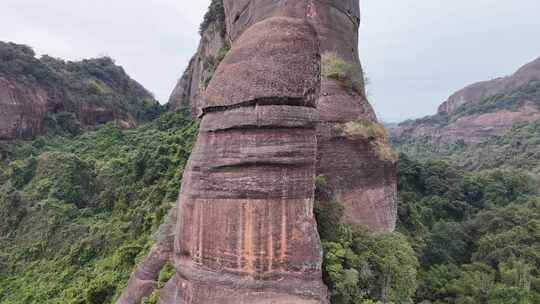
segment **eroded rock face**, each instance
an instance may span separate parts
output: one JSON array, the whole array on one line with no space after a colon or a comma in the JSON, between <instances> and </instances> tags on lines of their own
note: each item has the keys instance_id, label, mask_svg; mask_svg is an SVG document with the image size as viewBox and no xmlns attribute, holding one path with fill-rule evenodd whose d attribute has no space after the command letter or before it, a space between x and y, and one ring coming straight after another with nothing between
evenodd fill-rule
<instances>
[{"instance_id":1,"label":"eroded rock face","mask_svg":"<svg viewBox=\"0 0 540 304\"><path fill-rule=\"evenodd\" d=\"M395 176L395 160L380 158L371 148L369 139L349 138L331 131L347 123L362 120L377 122L376 116L365 95L363 80L363 73L358 54L358 32L360 21L359 2L354 0L326 1L258 1L242 0L224 2L226 17L226 33L220 37L208 38L221 32L211 27L202 35L199 51L192 60L186 72L173 92L170 105L174 109L181 107L182 102L191 109L195 116L201 116L201 90L204 90L200 76L204 71L204 64L193 64L215 56L219 48L227 41L234 41L251 25L279 11L294 17L302 17L302 13L316 30L322 54L327 53L334 53L351 65L360 83L355 88L351 88L334 79L322 77L319 97L316 106L320 114L320 122L318 126L318 151L317 174L326 177L335 195L335 200L344 203L347 207L347 222L364 225L375 231L393 230L396 217L397 203L397 192ZM229 82L227 88L223 83L222 88L232 91L240 90L243 82ZM342 162L338 167L334 166L336 161ZM380 172L375 179L373 172ZM284 75L282 80L286 81L288 75ZM336 156L340 160L332 160ZM251 77L246 73L245 78Z\"/></svg>"},{"instance_id":2,"label":"eroded rock face","mask_svg":"<svg viewBox=\"0 0 540 304\"><path fill-rule=\"evenodd\" d=\"M203 98L200 133L182 182L182 190L180 194L174 258L177 273L161 292L161 303L326 303L326 293L321 272L322 252L313 214L315 165L317 148L316 129L317 114L315 104L319 88L320 56L317 35L313 28L302 16L306 7L302 5L275 5L275 9L264 18L254 21L233 42L231 51L218 68ZM225 2L226 8L230 8L234 1Z\"/></svg>"},{"instance_id":3,"label":"eroded rock face","mask_svg":"<svg viewBox=\"0 0 540 304\"><path fill-rule=\"evenodd\" d=\"M42 132L44 127L43 122L44 116L53 108L58 104L51 98L50 94L44 88L28 86L15 80L4 77L0 77L0 139L31 138Z\"/></svg>"},{"instance_id":4,"label":"eroded rock face","mask_svg":"<svg viewBox=\"0 0 540 304\"><path fill-rule=\"evenodd\" d=\"M346 222L365 225L375 231L393 230L396 216L395 160L381 155L374 145L374 138L357 133L346 132L349 125L363 120L376 124L376 116L365 96L362 71L358 55L357 38L360 15L358 2L353 0L316 1L224 0L226 32L217 31L211 26L203 33L199 49L171 96L170 109L189 107L194 115L201 119L200 132L182 181L172 259L178 272L161 291L160 303L280 304L327 303L326 288L322 282L321 267L322 253L313 213L315 175L324 175L333 196L327 202L341 201L346 207ZM349 64L360 81L354 88L337 80L320 76L321 55L328 52L335 53ZM139 270L133 274L130 282L142 282L136 277L150 277L150 285L160 270L143 266L163 263L162 257L153 257L152 251L140 268L154 270L152 275L141 276ZM230 43L232 48L214 73L208 74L208 58L215 58L219 49ZM137 303L138 294L134 297L123 296L119 303ZM207 88L203 83L207 75L212 78ZM386 141L377 140L378 144L389 145Z\"/></svg>"},{"instance_id":5,"label":"eroded rock face","mask_svg":"<svg viewBox=\"0 0 540 304\"><path fill-rule=\"evenodd\" d=\"M65 100L63 92L53 88L43 87L35 84L25 83L13 78L0 76L0 140L25 139L31 139L44 133L46 128L45 121L48 115L64 111L65 105ZM131 118L129 114L119 112L107 107L99 106L94 102L87 102L81 101L80 106L76 114L79 118L83 127L92 127L112 121L116 121L121 127L128 128L136 127L135 119Z\"/></svg>"}]
</instances>

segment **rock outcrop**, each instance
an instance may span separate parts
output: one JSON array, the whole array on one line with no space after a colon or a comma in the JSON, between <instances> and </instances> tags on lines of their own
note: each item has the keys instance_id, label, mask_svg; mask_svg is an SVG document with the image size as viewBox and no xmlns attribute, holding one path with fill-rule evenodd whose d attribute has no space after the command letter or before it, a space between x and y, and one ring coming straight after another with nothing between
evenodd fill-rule
<instances>
[{"instance_id":1,"label":"rock outcrop","mask_svg":"<svg viewBox=\"0 0 540 304\"><path fill-rule=\"evenodd\" d=\"M358 54L358 32L360 21L359 1L345 0L342 1L308 1L307 15L311 24L315 27L320 43L321 54L334 53L349 65L357 82L354 86L344 85L341 80L323 76L321 80L320 96L317 101L317 108L320 114L320 122L318 126L318 151L317 174L327 179L336 199L347 206L346 220L355 224L363 224L376 231L390 230L394 228L396 209L397 193L395 175L395 157L380 154L373 147L377 138L352 138L341 131L349 123L368 121L377 124L377 118L364 93L363 73ZM270 4L263 1L240 1L231 4L226 13L227 18L210 24L202 33L198 51L172 93L168 106L172 111L187 106L196 117L201 115L201 98L205 89L205 80L213 75L212 67L222 51L245 30L246 26L260 18L278 4ZM385 139L380 144L388 145Z\"/></svg>"},{"instance_id":2,"label":"rock outcrop","mask_svg":"<svg viewBox=\"0 0 540 304\"><path fill-rule=\"evenodd\" d=\"M115 120L121 127L132 128L139 122L155 116L159 111L159 104L142 86L130 78L121 67L115 65L111 58L101 58L72 62L67 62L46 56L38 59L28 46L0 42L0 140L31 139L50 130L71 132L81 128L89 128Z\"/></svg>"},{"instance_id":3,"label":"rock outcrop","mask_svg":"<svg viewBox=\"0 0 540 304\"><path fill-rule=\"evenodd\" d=\"M316 105L320 114L320 122L318 126L318 150L317 175L325 179L336 200L345 205L345 220L350 223L364 225L374 231L384 231L393 230L396 221L397 199L395 156L381 152L376 146L386 146L381 150L390 151L384 130L378 125L376 116L366 97L364 88L363 75L358 53L358 32L360 21L359 1L349 0L347 1L311 1L309 16L317 31L321 45L322 54L335 54L351 67L352 73L349 80L354 85L345 85L342 80L322 75L321 84L321 92ZM361 129L371 127L380 128L383 132L376 134ZM355 133L347 132L347 128L353 124L357 129Z\"/></svg>"},{"instance_id":4,"label":"rock outcrop","mask_svg":"<svg viewBox=\"0 0 540 304\"><path fill-rule=\"evenodd\" d=\"M513 75L471 85L455 93L440 106L437 114L419 119L405 122L391 129L392 137L397 144L402 144L419 140L428 141L436 145L445 144L453 144L459 142L474 144L483 142L491 138L502 135L518 122L530 122L540 119L540 58L523 66Z\"/></svg>"},{"instance_id":5,"label":"rock outcrop","mask_svg":"<svg viewBox=\"0 0 540 304\"><path fill-rule=\"evenodd\" d=\"M159 303L254 303L298 304L327 303L326 288L322 281L322 251L313 212L315 179L324 179L329 196L319 197L322 203L344 203L346 210L345 221L366 226L374 231L388 231L394 228L396 217L396 196L395 159L389 146L384 129L378 124L374 112L365 96L362 70L358 54L359 2L354 0L328 1L275 1L223 0L225 19L218 19L202 29L200 47L172 94L169 105L170 110L189 108L194 116L201 119L200 132L183 179L178 205L178 222L174 235L174 251L173 258L177 273L161 291ZM347 67L346 79L320 74L324 64L320 58L331 53ZM141 282L137 278L150 278L149 283L155 282L159 268L151 274L139 275L145 264L156 265L162 263L161 257L151 262L146 260L132 276L131 282ZM126 289L119 303L133 303L145 296L134 292L133 287Z\"/></svg>"},{"instance_id":6,"label":"rock outcrop","mask_svg":"<svg viewBox=\"0 0 540 304\"><path fill-rule=\"evenodd\" d=\"M298 1L274 6L266 14L247 23L232 27L231 32L243 32L236 37L232 37L232 49L219 66L205 92L200 114L202 120L199 136L183 179L179 201L178 222L175 238L175 263L177 273L161 292L160 303L326 303L326 294L321 272L322 252L313 214L315 165L317 144L315 103L320 85L320 56L317 34L305 17L306 3ZM237 2L224 1L227 15L235 14ZM260 2L253 5L269 4Z\"/></svg>"},{"instance_id":7,"label":"rock outcrop","mask_svg":"<svg viewBox=\"0 0 540 304\"><path fill-rule=\"evenodd\" d=\"M16 80L0 76L0 139L30 138L43 132L44 128L43 122L46 114L53 111L59 105L57 101L50 97L50 93L41 87L32 86L28 86Z\"/></svg>"},{"instance_id":8,"label":"rock outcrop","mask_svg":"<svg viewBox=\"0 0 540 304\"><path fill-rule=\"evenodd\" d=\"M465 104L471 104L479 102L488 97L498 94L511 91L523 86L533 81L540 81L540 58L539 58L523 66L516 72L512 75L498 78L488 81L479 82L466 87L453 94L439 107L438 112L441 113L451 114L456 111L459 107Z\"/></svg>"}]
</instances>

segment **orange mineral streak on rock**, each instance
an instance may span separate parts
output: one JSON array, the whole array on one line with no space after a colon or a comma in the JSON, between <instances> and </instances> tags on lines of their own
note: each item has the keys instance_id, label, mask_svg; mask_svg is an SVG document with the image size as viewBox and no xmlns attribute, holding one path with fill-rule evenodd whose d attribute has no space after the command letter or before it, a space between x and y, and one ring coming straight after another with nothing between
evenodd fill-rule
<instances>
[{"instance_id":1,"label":"orange mineral streak on rock","mask_svg":"<svg viewBox=\"0 0 540 304\"><path fill-rule=\"evenodd\" d=\"M204 32L199 50L171 96L170 108L190 107L193 115L201 119L200 132L184 175L178 205L178 223L175 230L173 259L178 272L161 291L160 304L327 304L326 288L322 282L322 250L313 213L315 175L325 175L335 199L346 204L346 222L366 225L374 231L393 230L396 214L395 162L380 157L368 138L344 136L341 126L359 120L376 121L375 114L365 95L362 70L358 54L359 2L354 0L224 0L226 30L222 32L210 29ZM352 66L355 86L348 86L338 80L320 76L321 54L332 51ZM215 71L207 87L203 85L205 58L216 55L226 41L231 43L231 49Z\"/></svg>"},{"instance_id":2,"label":"orange mineral streak on rock","mask_svg":"<svg viewBox=\"0 0 540 304\"><path fill-rule=\"evenodd\" d=\"M313 180L315 175L316 149L316 123L318 118L315 103L320 85L320 61L319 44L313 27L305 19L305 1L289 1L278 5L263 1L253 2L249 5L262 5L266 13L259 15L256 22L248 21L238 28L230 51L217 69L202 99L199 114L202 120L199 134L183 179L179 201L174 258L177 274L161 292L160 303L326 303L326 293L321 274L322 253L312 209L314 194ZM231 8L234 2L230 1L225 5Z\"/></svg>"}]
</instances>

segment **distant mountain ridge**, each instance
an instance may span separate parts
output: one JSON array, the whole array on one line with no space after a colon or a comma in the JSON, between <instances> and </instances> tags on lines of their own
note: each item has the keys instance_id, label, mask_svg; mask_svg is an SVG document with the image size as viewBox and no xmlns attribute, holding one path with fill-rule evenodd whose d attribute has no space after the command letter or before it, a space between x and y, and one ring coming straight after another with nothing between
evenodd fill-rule
<instances>
[{"instance_id":1,"label":"distant mountain ridge","mask_svg":"<svg viewBox=\"0 0 540 304\"><path fill-rule=\"evenodd\" d=\"M473 84L453 94L440 106L437 114L419 119L404 122L390 129L393 138L395 143L401 144L421 139L439 143L449 144L462 141L466 143L480 143L497 136L501 136L519 122L531 122L540 119L540 57L522 67L513 75L492 80Z\"/></svg>"},{"instance_id":2,"label":"distant mountain ridge","mask_svg":"<svg viewBox=\"0 0 540 304\"><path fill-rule=\"evenodd\" d=\"M76 62L65 61L47 56L36 58L34 51L28 46L11 43L0 42L0 140L13 139L30 139L49 132L61 132L76 133L82 129L113 121L126 128L130 128L147 119L155 116L160 110L160 106L151 94L141 85L129 77L122 67L116 65L112 59L107 57L83 60Z\"/></svg>"},{"instance_id":3,"label":"distant mountain ridge","mask_svg":"<svg viewBox=\"0 0 540 304\"><path fill-rule=\"evenodd\" d=\"M458 91L449 97L438 109L438 113L446 113L450 114L457 110L461 105L478 102L485 98L498 94L514 90L533 81L540 81L540 58L537 59L523 66L516 72L510 76L502 77L487 81L479 82L468 86L463 89Z\"/></svg>"},{"instance_id":4,"label":"distant mountain ridge","mask_svg":"<svg viewBox=\"0 0 540 304\"><path fill-rule=\"evenodd\" d=\"M478 102L485 98L498 94L514 90L533 81L540 81L540 58L537 59L523 66L516 72L510 76L496 78L492 80L475 83L464 88L451 95L438 109L438 113L444 113L451 114L457 110L461 105Z\"/></svg>"}]
</instances>

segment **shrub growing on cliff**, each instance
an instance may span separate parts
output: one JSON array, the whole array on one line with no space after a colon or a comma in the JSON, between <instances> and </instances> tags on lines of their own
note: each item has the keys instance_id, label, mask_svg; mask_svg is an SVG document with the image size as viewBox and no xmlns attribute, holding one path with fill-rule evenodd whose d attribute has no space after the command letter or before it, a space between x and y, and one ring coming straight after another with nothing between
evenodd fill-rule
<instances>
[{"instance_id":1,"label":"shrub growing on cliff","mask_svg":"<svg viewBox=\"0 0 540 304\"><path fill-rule=\"evenodd\" d=\"M338 80L345 86L350 88L362 95L364 95L363 90L363 82L360 76L360 72L356 71L353 65L347 62L343 59L335 52L327 52L322 55L321 62L321 74L322 76Z\"/></svg>"},{"instance_id":2,"label":"shrub growing on cliff","mask_svg":"<svg viewBox=\"0 0 540 304\"><path fill-rule=\"evenodd\" d=\"M330 289L331 304L346 304L369 303L374 300L380 300L386 303L390 302L401 303L408 301L415 294L417 282L416 278L418 263L414 251L405 237L397 233L373 234L362 228L344 224L340 221L344 210L339 202L317 202L315 212L319 231L322 241L324 250L323 273L325 282Z\"/></svg>"},{"instance_id":3,"label":"shrub growing on cliff","mask_svg":"<svg viewBox=\"0 0 540 304\"><path fill-rule=\"evenodd\" d=\"M379 123L369 120L358 120L345 124L343 127L343 132L349 136L358 136L364 138L370 142L371 146L379 158L395 162L399 158L397 153L390 144L386 129Z\"/></svg>"}]
</instances>

